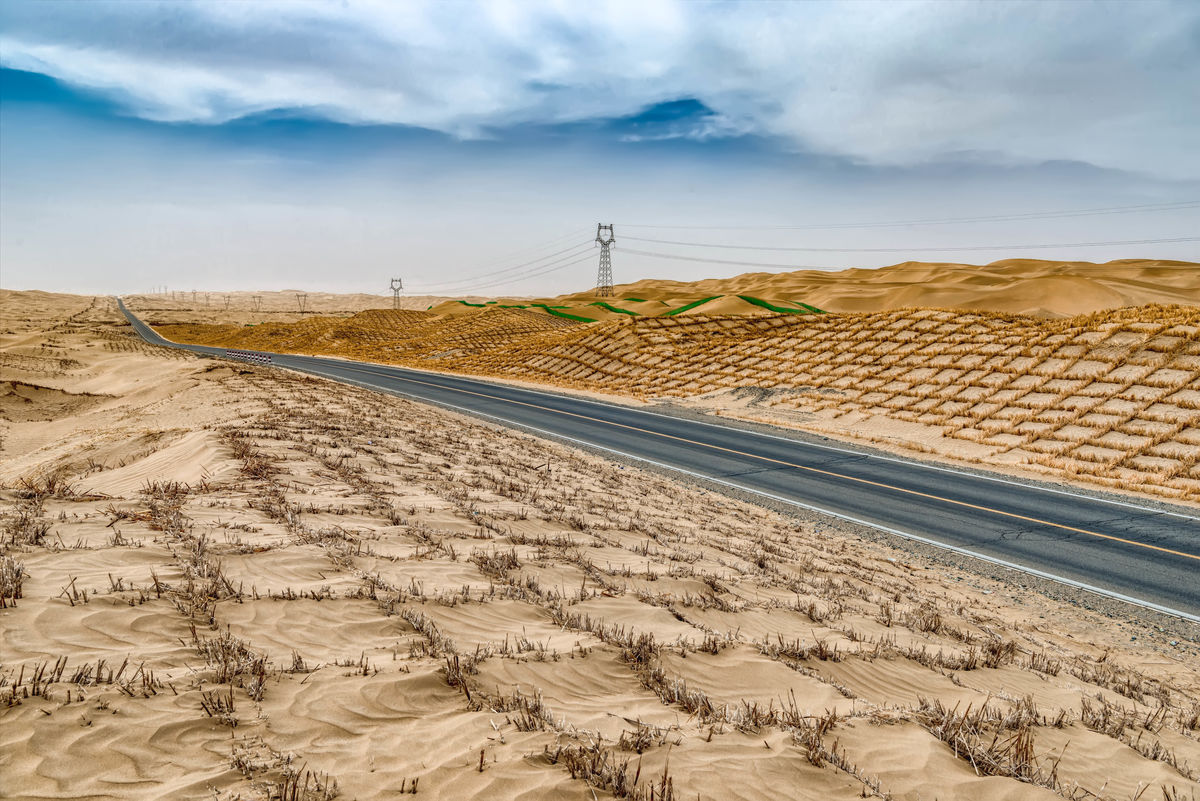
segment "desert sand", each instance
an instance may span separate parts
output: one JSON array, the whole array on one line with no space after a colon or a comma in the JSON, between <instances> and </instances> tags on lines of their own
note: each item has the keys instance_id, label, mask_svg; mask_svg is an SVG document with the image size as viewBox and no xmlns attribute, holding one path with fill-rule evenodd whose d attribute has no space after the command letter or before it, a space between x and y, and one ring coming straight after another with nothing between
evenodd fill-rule
<instances>
[{"instance_id":1,"label":"desert sand","mask_svg":"<svg viewBox=\"0 0 1200 801\"><path fill-rule=\"evenodd\" d=\"M840 312L877 312L913 307L939 307L1053 317L1073 316L1112 308L1150 304L1200 304L1200 270L1195 262L1131 259L1101 263L1023 259L1009 259L982 265L951 263L905 262L878 269L852 269L837 271L806 270L777 273L749 273L726 279L709 279L685 283L649 280L618 286L617 296L631 295L640 298L729 296L748 295L768 299L797 299L826 310ZM703 313L717 313L704 308Z\"/></svg>"},{"instance_id":2,"label":"desert sand","mask_svg":"<svg viewBox=\"0 0 1200 801\"><path fill-rule=\"evenodd\" d=\"M626 286L610 301L582 295L527 302L450 300L424 311L373 310L345 318L314 318L294 324L224 325L174 323L146 308L147 319L169 340L230 347L330 355L544 384L792 427L899 451L1068 481L1200 503L1200 296L1200 265L1177 262L1050 263L1021 260L980 267L908 263L875 271L757 275L685 285L645 282ZM806 299L860 309L830 314ZM957 302L958 308L914 305Z\"/></svg>"},{"instance_id":3,"label":"desert sand","mask_svg":"<svg viewBox=\"0 0 1200 801\"><path fill-rule=\"evenodd\" d=\"M333 383L150 347L134 337L110 299L6 292L0 350L4 372L0 474L0 771L5 798L385 799L412 793L428 798L847 799L1193 798L1200 789L1200 642L1132 620L1098 614L815 523L778 514L455 414Z\"/></svg>"},{"instance_id":4,"label":"desert sand","mask_svg":"<svg viewBox=\"0 0 1200 801\"><path fill-rule=\"evenodd\" d=\"M429 311L441 316L470 316L482 310L517 309L574 321L609 321L640 317L802 314L822 311L867 313L921 307L1000 312L1048 318L1070 317L1110 309L1151 304L1200 304L1200 265L1190 262L1132 259L1102 263L1012 259L984 265L908 262L878 269L816 270L750 274L688 282L648 279L615 286L613 297L598 298L593 290L551 297L401 296L399 309ZM301 320L314 315L345 317L361 311L393 308L391 295L337 294L285 290L257 292L184 292L127 296L126 301L163 322L210 322L241 325Z\"/></svg>"}]
</instances>

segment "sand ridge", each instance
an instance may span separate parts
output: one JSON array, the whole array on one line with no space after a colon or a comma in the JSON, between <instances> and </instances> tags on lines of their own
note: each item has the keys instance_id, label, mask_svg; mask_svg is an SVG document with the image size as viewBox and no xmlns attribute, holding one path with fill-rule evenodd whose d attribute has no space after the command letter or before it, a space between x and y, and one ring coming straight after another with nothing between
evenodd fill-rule
<instances>
[{"instance_id":1,"label":"sand ridge","mask_svg":"<svg viewBox=\"0 0 1200 801\"><path fill-rule=\"evenodd\" d=\"M1111 308L1159 303L1200 304L1200 266L1192 262L1139 259L1126 259L1100 263L1010 258L985 265L950 263L906 262L878 269L855 268L838 271L804 270L775 273L749 273L725 279L705 279L692 282L644 280L616 287L617 295L645 298L749 295L763 298L798 299L826 310L841 312L881 312L913 306L944 307L968 310L1005 312L1053 317L1074 316Z\"/></svg>"},{"instance_id":2,"label":"sand ridge","mask_svg":"<svg viewBox=\"0 0 1200 801\"><path fill-rule=\"evenodd\" d=\"M936 565L810 521L796 520L441 410L316 379L192 358L138 344L110 301L63 298L2 345L30 358L37 331L110 399L83 418L5 422L0 569L0 771L13 798L391 798L412 792L432 798L775 798L929 798L1189 798L1199 790L1200 677L1194 666L1200 644L1061 604L1013 586ZM71 450L42 446L36 428L53 426L80 451L131 422L171 435L94 466ZM30 362L14 377L27 383L70 385L60 362ZM145 363L159 368L152 390L134 380ZM174 416L187 396L192 425ZM88 314L60 328L72 308Z\"/></svg>"}]
</instances>

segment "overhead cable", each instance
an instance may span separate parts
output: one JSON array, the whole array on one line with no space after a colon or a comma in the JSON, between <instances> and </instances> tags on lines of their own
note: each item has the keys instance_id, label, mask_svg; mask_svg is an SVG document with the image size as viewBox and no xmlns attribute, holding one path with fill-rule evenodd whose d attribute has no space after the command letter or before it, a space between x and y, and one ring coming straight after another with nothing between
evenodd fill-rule
<instances>
[{"instance_id":1,"label":"overhead cable","mask_svg":"<svg viewBox=\"0 0 1200 801\"><path fill-rule=\"evenodd\" d=\"M812 252L837 253L888 253L927 252L980 251L989 250L1022 250L1156 244L1200 241L1200 237L1180 237L1177 238L1075 243L1064 243L1029 245L1002 245L959 247L907 248L800 248L792 249ZM787 264L718 259L680 254L659 253L626 248L622 248L622 253L665 259L707 263L789 269L824 269L817 267L807 267Z\"/></svg>"},{"instance_id":2,"label":"overhead cable","mask_svg":"<svg viewBox=\"0 0 1200 801\"><path fill-rule=\"evenodd\" d=\"M1072 247L1088 247L1114 245L1149 244L1200 241L1200 237L1189 237L1080 243L970 246L954 247L943 246L935 247L861 248L833 248L747 245L715 243L702 243L624 236L625 240L681 246L741 250L775 251L780 252L866 252L893 253L913 251L930 252L943 252L985 250L1017 250Z\"/></svg>"},{"instance_id":3,"label":"overhead cable","mask_svg":"<svg viewBox=\"0 0 1200 801\"><path fill-rule=\"evenodd\" d=\"M1200 208L1200 200L1188 200L1144 205L1104 207L1084 209L946 218L932 218L892 221L791 225L702 225L642 224L618 223L623 228L693 230L821 230L914 226L1033 220L1131 213L1145 213Z\"/></svg>"},{"instance_id":4,"label":"overhead cable","mask_svg":"<svg viewBox=\"0 0 1200 801\"><path fill-rule=\"evenodd\" d=\"M474 284L467 288L449 289L445 291L463 294L473 294L478 290L513 284L533 278L538 277L564 269L594 258L593 253L588 253L579 258L581 252L577 251L558 260L541 265L537 268L528 272L516 275L497 278L487 282ZM436 287L431 290L422 290L421 294L437 294L445 287Z\"/></svg>"},{"instance_id":5,"label":"overhead cable","mask_svg":"<svg viewBox=\"0 0 1200 801\"><path fill-rule=\"evenodd\" d=\"M431 286L436 287L445 287L463 284L472 284L476 282L493 278L508 273L516 273L527 269L540 267L546 265L540 263L560 256L567 258L592 248L595 244L589 240L526 262L508 267L459 279L450 280ZM432 285L417 285L413 288L423 290Z\"/></svg>"}]
</instances>

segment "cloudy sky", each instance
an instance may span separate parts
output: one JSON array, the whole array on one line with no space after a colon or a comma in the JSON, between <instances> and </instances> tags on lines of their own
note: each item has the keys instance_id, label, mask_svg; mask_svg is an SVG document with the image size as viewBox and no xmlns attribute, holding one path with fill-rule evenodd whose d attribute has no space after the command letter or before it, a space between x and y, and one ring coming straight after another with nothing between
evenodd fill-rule
<instances>
[{"instance_id":1,"label":"cloudy sky","mask_svg":"<svg viewBox=\"0 0 1200 801\"><path fill-rule=\"evenodd\" d=\"M4 287L129 292L165 284L178 289L292 288L382 292L395 274L416 290L548 293L584 289L595 279L595 223L616 224L615 278L695 278L793 266L878 266L910 259L980 263L1015 256L1102 261L1123 257L1200 258L1200 2L880 3L458 2L26 2L0 2L0 281Z\"/></svg>"}]
</instances>

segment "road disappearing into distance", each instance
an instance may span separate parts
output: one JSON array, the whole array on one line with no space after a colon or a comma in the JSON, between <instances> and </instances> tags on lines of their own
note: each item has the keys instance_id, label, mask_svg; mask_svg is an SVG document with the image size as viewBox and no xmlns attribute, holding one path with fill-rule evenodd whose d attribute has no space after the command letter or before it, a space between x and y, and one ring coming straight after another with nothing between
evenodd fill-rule
<instances>
[{"instance_id":1,"label":"road disappearing into distance","mask_svg":"<svg viewBox=\"0 0 1200 801\"><path fill-rule=\"evenodd\" d=\"M483 380L339 359L271 353L271 365L408 397L632 458L733 489L834 516L949 549L1200 623L1200 511L1182 506L1158 508L1079 494L1067 488L1028 485L997 474L977 474L903 458L867 453L837 442L813 443L619 405L504 385ZM218 357L227 356L224 348L177 344L164 339L117 301L137 332L148 342Z\"/></svg>"}]
</instances>

